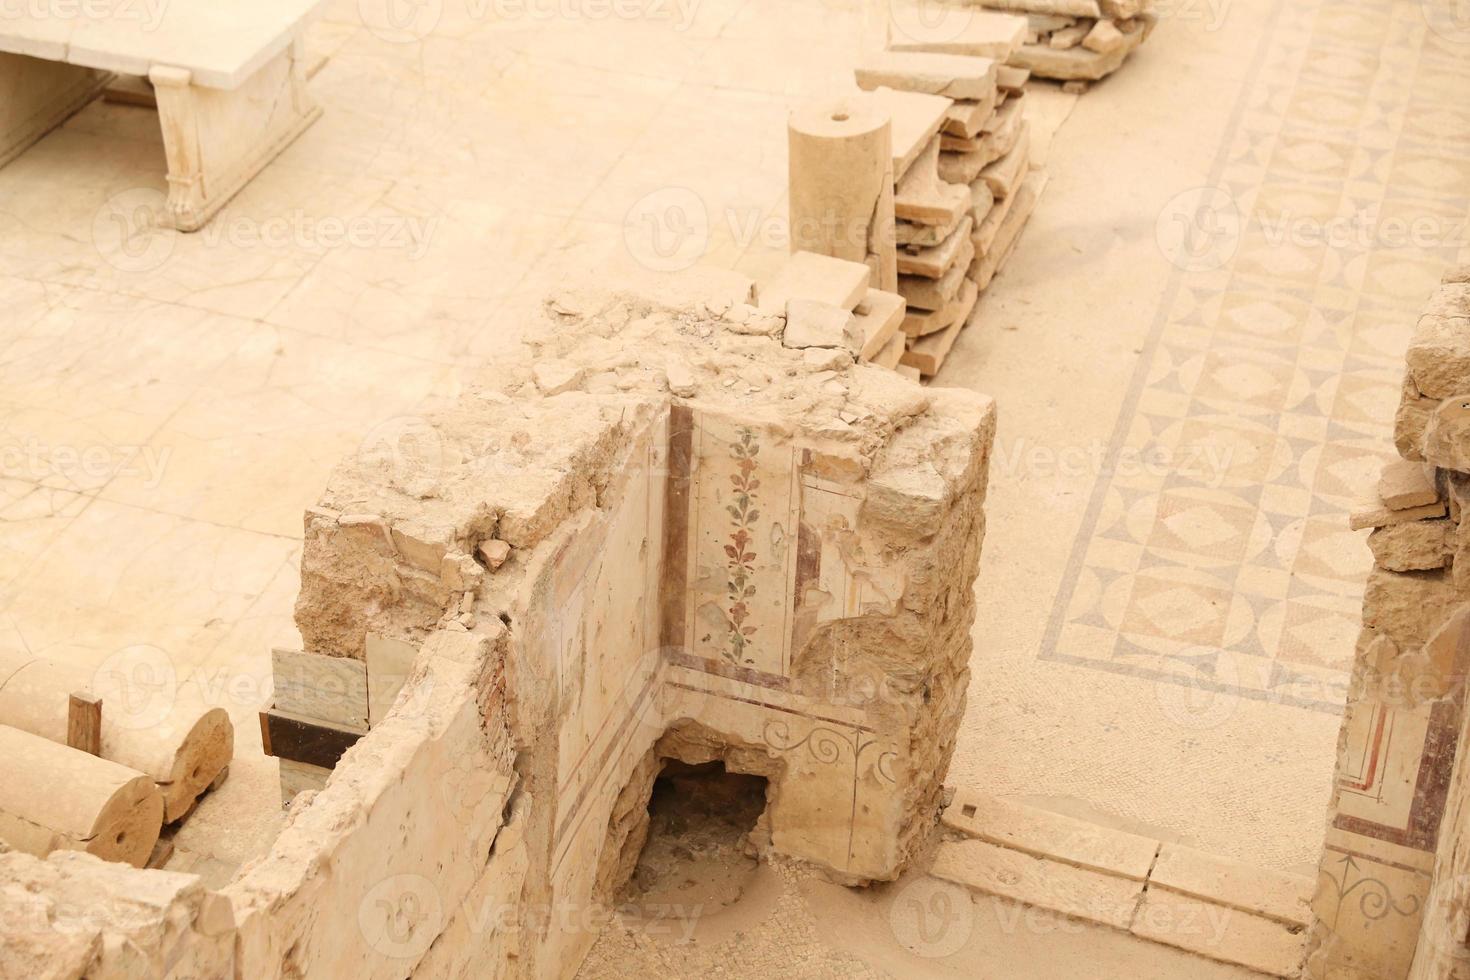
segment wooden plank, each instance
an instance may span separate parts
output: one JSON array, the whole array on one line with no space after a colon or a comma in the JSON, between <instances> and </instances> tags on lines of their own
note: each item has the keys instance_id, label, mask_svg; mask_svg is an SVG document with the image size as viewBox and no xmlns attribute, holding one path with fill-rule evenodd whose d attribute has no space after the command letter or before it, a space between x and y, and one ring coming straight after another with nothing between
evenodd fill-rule
<instances>
[{"instance_id":1,"label":"wooden plank","mask_svg":"<svg viewBox=\"0 0 1470 980\"><path fill-rule=\"evenodd\" d=\"M260 712L263 752L268 755L329 769L333 769L343 753L360 739L363 733L291 717L273 709Z\"/></svg>"},{"instance_id":2,"label":"wooden plank","mask_svg":"<svg viewBox=\"0 0 1470 980\"><path fill-rule=\"evenodd\" d=\"M86 693L74 692L69 695L67 733L67 743L70 747L100 758L101 750L101 721L102 703L101 699Z\"/></svg>"}]
</instances>

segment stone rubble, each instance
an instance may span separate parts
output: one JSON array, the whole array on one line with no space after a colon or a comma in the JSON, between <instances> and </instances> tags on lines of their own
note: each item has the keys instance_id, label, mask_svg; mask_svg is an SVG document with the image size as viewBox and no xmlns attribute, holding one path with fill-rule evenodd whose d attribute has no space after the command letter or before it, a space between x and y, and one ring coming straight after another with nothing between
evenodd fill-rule
<instances>
[{"instance_id":1,"label":"stone rubble","mask_svg":"<svg viewBox=\"0 0 1470 980\"><path fill-rule=\"evenodd\" d=\"M1089 85L1106 77L1119 69L1132 52L1148 38L1158 18L1151 11L1151 0L1004 0L980 0L983 7L1027 16L1025 42L1009 57L1011 65L1029 70L1034 76L1064 81L1072 91L1083 92Z\"/></svg>"}]
</instances>

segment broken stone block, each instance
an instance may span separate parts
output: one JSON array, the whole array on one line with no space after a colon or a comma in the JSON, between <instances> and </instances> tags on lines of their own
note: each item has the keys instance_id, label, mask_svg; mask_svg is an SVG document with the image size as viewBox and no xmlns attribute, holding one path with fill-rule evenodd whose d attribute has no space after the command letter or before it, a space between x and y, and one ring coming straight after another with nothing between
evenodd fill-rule
<instances>
[{"instance_id":1,"label":"broken stone block","mask_svg":"<svg viewBox=\"0 0 1470 980\"><path fill-rule=\"evenodd\" d=\"M867 55L854 71L857 83L863 90L873 90L881 87L941 96L955 100L982 100L994 97L996 89L996 62L988 58L922 52L882 51Z\"/></svg>"},{"instance_id":2,"label":"broken stone block","mask_svg":"<svg viewBox=\"0 0 1470 980\"><path fill-rule=\"evenodd\" d=\"M489 539L479 545L477 552L487 568L492 571L498 570L507 559L512 548L507 542L496 539Z\"/></svg>"},{"instance_id":3,"label":"broken stone block","mask_svg":"<svg viewBox=\"0 0 1470 980\"><path fill-rule=\"evenodd\" d=\"M1351 530L1359 530L1367 528L1378 528L1407 522L1445 517L1447 505L1439 503L1409 508L1393 509L1386 506L1379 500L1351 513L1349 517L1349 526Z\"/></svg>"},{"instance_id":4,"label":"broken stone block","mask_svg":"<svg viewBox=\"0 0 1470 980\"><path fill-rule=\"evenodd\" d=\"M1439 467L1460 472L1470 472L1470 395L1444 399L1429 415L1422 438L1422 451L1424 460Z\"/></svg>"},{"instance_id":5,"label":"broken stone block","mask_svg":"<svg viewBox=\"0 0 1470 980\"><path fill-rule=\"evenodd\" d=\"M902 91L889 88L879 88L870 93L879 110L890 117L893 180L900 182L939 133L952 102L945 97L910 91Z\"/></svg>"},{"instance_id":6,"label":"broken stone block","mask_svg":"<svg viewBox=\"0 0 1470 980\"><path fill-rule=\"evenodd\" d=\"M1097 20L1081 43L1089 50L1103 54L1108 54L1125 47L1128 43L1125 35L1109 20Z\"/></svg>"},{"instance_id":7,"label":"broken stone block","mask_svg":"<svg viewBox=\"0 0 1470 980\"><path fill-rule=\"evenodd\" d=\"M948 324L940 330L911 341L903 356L902 363L919 370L922 376L931 376L938 373L975 307L979 292L975 282L965 279L958 296L945 312L951 318Z\"/></svg>"},{"instance_id":8,"label":"broken stone block","mask_svg":"<svg viewBox=\"0 0 1470 980\"><path fill-rule=\"evenodd\" d=\"M1362 623L1377 635L1386 636L1403 649L1421 646L1458 603L1457 591L1448 575L1442 571L1396 572L1376 567L1370 573L1365 589Z\"/></svg>"},{"instance_id":9,"label":"broken stone block","mask_svg":"<svg viewBox=\"0 0 1470 980\"><path fill-rule=\"evenodd\" d=\"M1441 400L1423 396L1415 386L1411 373L1406 370L1402 388L1400 404L1394 419L1394 446L1405 459L1423 460L1423 437L1431 416Z\"/></svg>"},{"instance_id":10,"label":"broken stone block","mask_svg":"<svg viewBox=\"0 0 1470 980\"><path fill-rule=\"evenodd\" d=\"M1028 174L1023 181L1020 190L1009 199L1000 226L996 229L989 248L973 262L969 270L969 277L982 289L987 288L1015 246L1047 183L1048 177L1044 173Z\"/></svg>"},{"instance_id":11,"label":"broken stone block","mask_svg":"<svg viewBox=\"0 0 1470 980\"><path fill-rule=\"evenodd\" d=\"M1132 34L1125 34L1123 44L1107 51L1099 52L1079 45L1066 50L1058 50L1044 45L1024 45L1012 59L1012 64L1025 68L1037 76L1059 80L1097 81L1117 70L1131 52L1145 38L1145 32L1141 30Z\"/></svg>"},{"instance_id":12,"label":"broken stone block","mask_svg":"<svg viewBox=\"0 0 1470 980\"><path fill-rule=\"evenodd\" d=\"M960 221L971 203L967 186L952 184L941 180L938 175L939 139L934 137L896 187L894 204L896 216L901 219L922 224L947 226Z\"/></svg>"},{"instance_id":13,"label":"broken stone block","mask_svg":"<svg viewBox=\"0 0 1470 980\"><path fill-rule=\"evenodd\" d=\"M863 339L859 354L860 360L873 360L888 347L893 336L898 333L905 314L906 303L900 294L870 289L859 306L856 315L858 332Z\"/></svg>"},{"instance_id":14,"label":"broken stone block","mask_svg":"<svg viewBox=\"0 0 1470 980\"><path fill-rule=\"evenodd\" d=\"M901 274L937 279L954 266L963 246L968 243L973 222L967 214L949 237L937 245L927 248L906 249L900 252L898 258L898 269Z\"/></svg>"},{"instance_id":15,"label":"broken stone block","mask_svg":"<svg viewBox=\"0 0 1470 980\"><path fill-rule=\"evenodd\" d=\"M1054 32L1047 39L1047 46L1056 50L1067 50L1075 47L1083 41L1091 27L1091 21L1070 26Z\"/></svg>"},{"instance_id":16,"label":"broken stone block","mask_svg":"<svg viewBox=\"0 0 1470 980\"><path fill-rule=\"evenodd\" d=\"M1445 567L1454 551L1452 540L1453 523L1443 519L1430 519L1405 522L1376 528L1368 537L1368 543L1377 565L1388 570L1401 572L1429 570Z\"/></svg>"},{"instance_id":17,"label":"broken stone block","mask_svg":"<svg viewBox=\"0 0 1470 980\"><path fill-rule=\"evenodd\" d=\"M1470 393L1470 307L1463 313L1448 315L1432 312L1421 316L1406 355L1406 363L1416 389L1424 396L1441 399ZM1470 284L1454 284L1441 287L1437 298L1443 303L1445 292L1453 290L1470 294Z\"/></svg>"},{"instance_id":18,"label":"broken stone block","mask_svg":"<svg viewBox=\"0 0 1470 980\"><path fill-rule=\"evenodd\" d=\"M939 171L941 179L954 183L969 185L980 175L983 169L1011 153L1027 132L1020 103L1014 103L995 115L995 128L981 134L980 138L965 143L973 148L960 152L942 153L939 160ZM994 185L988 179L987 183L994 195Z\"/></svg>"},{"instance_id":19,"label":"broken stone block","mask_svg":"<svg viewBox=\"0 0 1470 980\"><path fill-rule=\"evenodd\" d=\"M1439 501L1439 494L1433 479L1432 472L1421 463L1404 460L1396 460L1385 464L1382 469L1377 487L1380 500L1389 509L1398 510L1431 504Z\"/></svg>"},{"instance_id":20,"label":"broken stone block","mask_svg":"<svg viewBox=\"0 0 1470 980\"><path fill-rule=\"evenodd\" d=\"M759 310L767 314L784 312L791 299L811 300L852 310L863 297L869 286L870 270L865 264L807 252L799 251L791 255L771 282L757 286Z\"/></svg>"},{"instance_id":21,"label":"broken stone block","mask_svg":"<svg viewBox=\"0 0 1470 980\"><path fill-rule=\"evenodd\" d=\"M786 327L782 339L783 345L789 348L834 348L846 350L855 355L862 349L863 339L857 320L847 309L818 301L792 298L787 305Z\"/></svg>"},{"instance_id":22,"label":"broken stone block","mask_svg":"<svg viewBox=\"0 0 1470 980\"><path fill-rule=\"evenodd\" d=\"M896 222L896 238L898 246L914 246L926 248L940 244L949 236L964 218L963 211L955 220L943 225L930 225L920 224L909 221Z\"/></svg>"},{"instance_id":23,"label":"broken stone block","mask_svg":"<svg viewBox=\"0 0 1470 980\"><path fill-rule=\"evenodd\" d=\"M902 333L894 333L881 351L871 359L874 364L891 370L898 368L906 348L906 339Z\"/></svg>"},{"instance_id":24,"label":"broken stone block","mask_svg":"<svg viewBox=\"0 0 1470 980\"><path fill-rule=\"evenodd\" d=\"M1029 167L1029 124L1023 120L1015 137L1013 147L1007 154L984 169L980 175L990 188L996 199L1003 199L1018 189Z\"/></svg>"},{"instance_id":25,"label":"broken stone block","mask_svg":"<svg viewBox=\"0 0 1470 980\"><path fill-rule=\"evenodd\" d=\"M1031 72L1026 68L1012 64L1007 64L999 67L997 71L997 84L1000 91L1013 98L1024 94L1025 86L1030 77Z\"/></svg>"},{"instance_id":26,"label":"broken stone block","mask_svg":"<svg viewBox=\"0 0 1470 980\"><path fill-rule=\"evenodd\" d=\"M919 276L900 276L899 289L910 307L925 310L940 310L957 295L974 255L974 246L966 237L955 256L953 264L940 279L930 279Z\"/></svg>"},{"instance_id":27,"label":"broken stone block","mask_svg":"<svg viewBox=\"0 0 1470 980\"><path fill-rule=\"evenodd\" d=\"M995 111L999 102L999 89L997 85L997 91L987 99L975 101L957 101L947 109L941 133L956 138L967 139L975 137ZM1004 68L997 70L997 78Z\"/></svg>"}]
</instances>

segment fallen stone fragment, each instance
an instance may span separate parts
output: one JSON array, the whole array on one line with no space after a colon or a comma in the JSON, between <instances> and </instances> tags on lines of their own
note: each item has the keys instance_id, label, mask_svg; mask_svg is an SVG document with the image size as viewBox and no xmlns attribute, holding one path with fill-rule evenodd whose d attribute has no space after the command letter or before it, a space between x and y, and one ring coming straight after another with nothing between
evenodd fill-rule
<instances>
[{"instance_id":1,"label":"fallen stone fragment","mask_svg":"<svg viewBox=\"0 0 1470 980\"><path fill-rule=\"evenodd\" d=\"M1128 43L1126 36L1109 20L1098 20L1082 41L1082 45L1089 50L1103 54L1108 54L1125 47Z\"/></svg>"},{"instance_id":2,"label":"fallen stone fragment","mask_svg":"<svg viewBox=\"0 0 1470 980\"><path fill-rule=\"evenodd\" d=\"M906 303L901 295L870 288L856 316L858 332L862 339L859 355L860 360L873 360L886 349L893 336L898 332L905 315Z\"/></svg>"},{"instance_id":3,"label":"fallen stone fragment","mask_svg":"<svg viewBox=\"0 0 1470 980\"><path fill-rule=\"evenodd\" d=\"M784 346L791 348L834 348L847 350L856 355L862 348L862 338L857 320L847 309L823 302L803 299L793 299L788 302L786 324L782 339Z\"/></svg>"},{"instance_id":4,"label":"fallen stone fragment","mask_svg":"<svg viewBox=\"0 0 1470 980\"><path fill-rule=\"evenodd\" d=\"M1085 23L1071 26L1052 33L1048 39L1048 46L1056 50L1067 50L1073 48L1082 43L1090 28L1090 24Z\"/></svg>"},{"instance_id":5,"label":"fallen stone fragment","mask_svg":"<svg viewBox=\"0 0 1470 980\"><path fill-rule=\"evenodd\" d=\"M1460 472L1470 472L1470 394L1445 399L1429 415L1423 432L1422 443L1423 458L1436 466Z\"/></svg>"},{"instance_id":6,"label":"fallen stone fragment","mask_svg":"<svg viewBox=\"0 0 1470 980\"><path fill-rule=\"evenodd\" d=\"M1021 181L1025 178L1029 165L1029 124L1023 121L1015 137L1013 147L1007 154L984 169L980 176L987 184L997 199L1003 199L1018 189Z\"/></svg>"},{"instance_id":7,"label":"fallen stone fragment","mask_svg":"<svg viewBox=\"0 0 1470 980\"><path fill-rule=\"evenodd\" d=\"M978 134L1000 103L1000 95L998 87L987 99L975 101L957 101L947 109L941 132L952 137L969 138Z\"/></svg>"},{"instance_id":8,"label":"fallen stone fragment","mask_svg":"<svg viewBox=\"0 0 1470 980\"><path fill-rule=\"evenodd\" d=\"M1433 479L1432 472L1421 463L1407 460L1396 460L1385 464L1381 470L1377 487L1379 496L1385 506L1394 511L1438 502L1439 494Z\"/></svg>"},{"instance_id":9,"label":"fallen stone fragment","mask_svg":"<svg viewBox=\"0 0 1470 980\"><path fill-rule=\"evenodd\" d=\"M509 543L496 539L490 539L479 544L478 553L487 568L492 571L499 569L507 559L511 550Z\"/></svg>"}]
</instances>

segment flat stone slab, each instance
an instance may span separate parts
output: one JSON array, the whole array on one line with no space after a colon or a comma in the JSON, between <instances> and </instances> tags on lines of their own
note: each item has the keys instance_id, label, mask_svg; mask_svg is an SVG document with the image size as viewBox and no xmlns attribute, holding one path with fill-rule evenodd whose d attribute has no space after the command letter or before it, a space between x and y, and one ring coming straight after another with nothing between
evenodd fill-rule
<instances>
[{"instance_id":1,"label":"flat stone slab","mask_svg":"<svg viewBox=\"0 0 1470 980\"><path fill-rule=\"evenodd\" d=\"M1129 929L1145 887L1141 881L1104 874L1033 856L978 840L971 840L939 844L930 874L978 891L1119 929Z\"/></svg>"},{"instance_id":2,"label":"flat stone slab","mask_svg":"<svg viewBox=\"0 0 1470 980\"><path fill-rule=\"evenodd\" d=\"M993 59L987 58L926 52L884 51L867 55L855 70L855 77L860 89L871 90L881 87L937 95L956 100L981 100L994 97L997 87L997 65Z\"/></svg>"},{"instance_id":3,"label":"flat stone slab","mask_svg":"<svg viewBox=\"0 0 1470 980\"><path fill-rule=\"evenodd\" d=\"M987 57L1004 63L1021 47L1026 37L1027 24L1026 17L957 6L943 16L933 16L922 9L912 16L896 15L893 20L888 48L897 51L919 51Z\"/></svg>"},{"instance_id":4,"label":"flat stone slab","mask_svg":"<svg viewBox=\"0 0 1470 980\"><path fill-rule=\"evenodd\" d=\"M1156 840L1045 810L973 792L959 791L942 817L945 824L970 836L1038 856L1051 858L1081 867L1140 881L1146 880L1160 846Z\"/></svg>"},{"instance_id":5,"label":"flat stone slab","mask_svg":"<svg viewBox=\"0 0 1470 980\"><path fill-rule=\"evenodd\" d=\"M1269 975L1286 978L1299 976L1304 953L1306 930L1151 886L1135 916L1131 932L1139 937L1192 952L1214 960L1243 966Z\"/></svg>"},{"instance_id":6,"label":"flat stone slab","mask_svg":"<svg viewBox=\"0 0 1470 980\"><path fill-rule=\"evenodd\" d=\"M147 76L155 65L189 70L194 84L212 88L234 89L290 44L301 26L325 0L170 0L160 4L118 3L111 17L39 16L34 4L18 4L15 13L0 20L0 51L130 75Z\"/></svg>"},{"instance_id":7,"label":"flat stone slab","mask_svg":"<svg viewBox=\"0 0 1470 980\"><path fill-rule=\"evenodd\" d=\"M890 118L894 181L899 181L922 154L944 124L947 112L953 103L946 97L879 87L871 93L874 100Z\"/></svg>"},{"instance_id":8,"label":"flat stone slab","mask_svg":"<svg viewBox=\"0 0 1470 980\"><path fill-rule=\"evenodd\" d=\"M877 361L880 354L886 353L892 339L898 334L905 315L906 303L901 295L876 289L869 289L855 312L858 328L863 339L859 359Z\"/></svg>"},{"instance_id":9,"label":"flat stone slab","mask_svg":"<svg viewBox=\"0 0 1470 980\"><path fill-rule=\"evenodd\" d=\"M1399 510L1432 504L1438 501L1439 495L1431 475L1431 469L1421 462L1400 459L1388 462L1382 467L1378 484L1379 497L1388 509Z\"/></svg>"},{"instance_id":10,"label":"flat stone slab","mask_svg":"<svg viewBox=\"0 0 1470 980\"><path fill-rule=\"evenodd\" d=\"M762 311L770 313L784 313L790 299L805 299L828 304L852 311L862 299L868 288L870 269L864 264L804 251L794 253L772 280L759 288L757 304Z\"/></svg>"},{"instance_id":11,"label":"flat stone slab","mask_svg":"<svg viewBox=\"0 0 1470 980\"><path fill-rule=\"evenodd\" d=\"M1189 896L1305 928L1311 921L1310 902L1316 885L1313 878L1253 867L1173 843L1163 843L1151 877L1151 886L1161 886Z\"/></svg>"},{"instance_id":12,"label":"flat stone slab","mask_svg":"<svg viewBox=\"0 0 1470 980\"><path fill-rule=\"evenodd\" d=\"M925 247L913 246L900 249L897 255L897 266L899 274L920 276L933 279L941 278L953 265L961 250L962 244L968 241L973 223L972 218L966 214L952 233L937 245Z\"/></svg>"}]
</instances>

